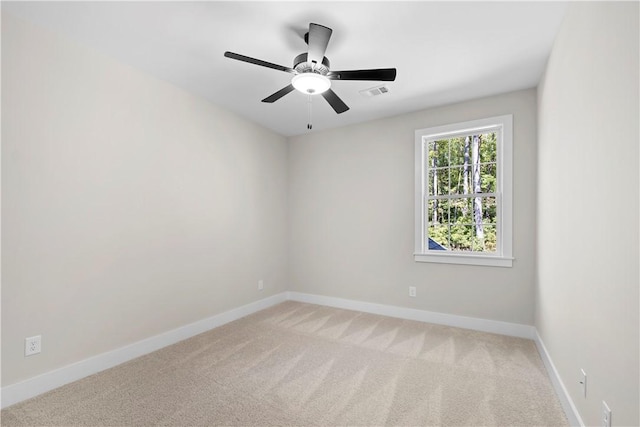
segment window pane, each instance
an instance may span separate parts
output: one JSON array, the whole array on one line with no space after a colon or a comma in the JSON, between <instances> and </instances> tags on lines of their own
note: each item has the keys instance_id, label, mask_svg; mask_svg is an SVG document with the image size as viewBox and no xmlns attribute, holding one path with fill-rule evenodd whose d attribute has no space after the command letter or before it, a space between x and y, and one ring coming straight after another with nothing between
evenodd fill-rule
<instances>
[{"instance_id":1,"label":"window pane","mask_svg":"<svg viewBox=\"0 0 640 427\"><path fill-rule=\"evenodd\" d=\"M428 251L446 251L462 253L467 252L495 253L497 249L497 238L495 226L483 224L482 228L477 228L473 225L465 224L467 225L460 224L450 225L441 224L430 226L427 230L427 236L426 243Z\"/></svg>"},{"instance_id":2,"label":"window pane","mask_svg":"<svg viewBox=\"0 0 640 427\"><path fill-rule=\"evenodd\" d=\"M449 155L450 159L449 161L449 165L454 166L460 166L465 164L465 137L459 137L457 138L453 138L449 140L449 146L450 150ZM470 157L469 150L469 146L467 142L466 147L467 153L467 163Z\"/></svg>"},{"instance_id":3,"label":"window pane","mask_svg":"<svg viewBox=\"0 0 640 427\"><path fill-rule=\"evenodd\" d=\"M497 247L496 241L497 243L496 226L493 224L484 224L483 228L484 234L484 252L495 252Z\"/></svg>"},{"instance_id":4,"label":"window pane","mask_svg":"<svg viewBox=\"0 0 640 427\"><path fill-rule=\"evenodd\" d=\"M431 250L446 250L450 247L449 242L449 229L447 225L433 225L428 228L428 234L427 238L428 242L428 248Z\"/></svg>"},{"instance_id":5,"label":"window pane","mask_svg":"<svg viewBox=\"0 0 640 427\"><path fill-rule=\"evenodd\" d=\"M463 167L451 167L450 170L450 183L449 194L463 194Z\"/></svg>"},{"instance_id":6,"label":"window pane","mask_svg":"<svg viewBox=\"0 0 640 427\"><path fill-rule=\"evenodd\" d=\"M482 197L472 197L471 200L471 210L470 214L472 223L477 224L484 222L492 222L486 219L495 214L495 197L490 199L494 199L493 204L487 200L490 198ZM493 206L493 210L491 209Z\"/></svg>"},{"instance_id":7,"label":"window pane","mask_svg":"<svg viewBox=\"0 0 640 427\"><path fill-rule=\"evenodd\" d=\"M450 222L450 200L444 199L440 199L442 200L438 200L439 212L439 222L445 224Z\"/></svg>"},{"instance_id":8,"label":"window pane","mask_svg":"<svg viewBox=\"0 0 640 427\"><path fill-rule=\"evenodd\" d=\"M434 195L434 171L430 169L427 175L427 181L426 185L427 189L427 194L430 195Z\"/></svg>"},{"instance_id":9,"label":"window pane","mask_svg":"<svg viewBox=\"0 0 640 427\"><path fill-rule=\"evenodd\" d=\"M437 195L444 195L449 194L449 172L450 172L448 168L440 168L442 169L437 169L433 171L434 173L433 177L437 190Z\"/></svg>"},{"instance_id":10,"label":"window pane","mask_svg":"<svg viewBox=\"0 0 640 427\"><path fill-rule=\"evenodd\" d=\"M425 160L427 168L435 167L434 166L434 159L436 159L436 154L434 145L434 141L429 141L426 146L426 149L427 155Z\"/></svg>"},{"instance_id":11,"label":"window pane","mask_svg":"<svg viewBox=\"0 0 640 427\"><path fill-rule=\"evenodd\" d=\"M430 225L436 224L449 223L449 201L440 199L432 199L428 200L427 207L427 213L428 217L427 220Z\"/></svg>"},{"instance_id":12,"label":"window pane","mask_svg":"<svg viewBox=\"0 0 640 427\"><path fill-rule=\"evenodd\" d=\"M497 162L497 152L496 148L497 146L496 141L497 135L495 131L491 133L483 134L481 138L480 151L480 161L484 163L489 162Z\"/></svg>"},{"instance_id":13,"label":"window pane","mask_svg":"<svg viewBox=\"0 0 640 427\"><path fill-rule=\"evenodd\" d=\"M449 205L450 211L449 222L452 224L464 224L462 223L471 224L470 205L470 198L461 198L459 199L449 199Z\"/></svg>"},{"instance_id":14,"label":"window pane","mask_svg":"<svg viewBox=\"0 0 640 427\"><path fill-rule=\"evenodd\" d=\"M449 166L449 158L448 154L449 146L449 141L445 139L446 140L441 140L430 142L432 149L429 151L433 151L433 155L429 158L432 161L431 167L444 167ZM432 163L435 161L435 164Z\"/></svg>"},{"instance_id":15,"label":"window pane","mask_svg":"<svg viewBox=\"0 0 640 427\"><path fill-rule=\"evenodd\" d=\"M430 169L427 175L426 189L427 187L427 195L431 196L446 195L450 193L450 180L456 185L457 176L452 176L458 173L458 170L452 171L448 168Z\"/></svg>"},{"instance_id":16,"label":"window pane","mask_svg":"<svg viewBox=\"0 0 640 427\"><path fill-rule=\"evenodd\" d=\"M451 226L451 236L450 240L451 244L451 251L470 251L473 237L473 225L466 225L456 224Z\"/></svg>"},{"instance_id":17,"label":"window pane","mask_svg":"<svg viewBox=\"0 0 640 427\"><path fill-rule=\"evenodd\" d=\"M472 245L473 251L478 252L490 253L496 251L496 229L495 225L481 224L477 227L474 226L474 233L472 237Z\"/></svg>"},{"instance_id":18,"label":"window pane","mask_svg":"<svg viewBox=\"0 0 640 427\"><path fill-rule=\"evenodd\" d=\"M497 171L495 163L489 163L480 165L481 189L482 193L495 193L496 189Z\"/></svg>"},{"instance_id":19,"label":"window pane","mask_svg":"<svg viewBox=\"0 0 640 427\"><path fill-rule=\"evenodd\" d=\"M482 207L482 221L485 223L496 224L497 212L497 202L495 197L483 197L485 198L480 198Z\"/></svg>"},{"instance_id":20,"label":"window pane","mask_svg":"<svg viewBox=\"0 0 640 427\"><path fill-rule=\"evenodd\" d=\"M435 209L437 205L437 201L435 200L427 200L427 217L425 223L431 224L434 223L434 218L433 213L434 215L434 209Z\"/></svg>"}]
</instances>

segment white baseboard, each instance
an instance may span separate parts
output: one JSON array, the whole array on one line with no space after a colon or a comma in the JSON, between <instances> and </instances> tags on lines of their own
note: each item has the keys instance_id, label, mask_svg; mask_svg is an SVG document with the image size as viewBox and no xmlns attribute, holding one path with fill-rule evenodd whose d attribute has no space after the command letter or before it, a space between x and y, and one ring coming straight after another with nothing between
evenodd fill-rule
<instances>
[{"instance_id":1,"label":"white baseboard","mask_svg":"<svg viewBox=\"0 0 640 427\"><path fill-rule=\"evenodd\" d=\"M561 403L570 425L578 427L584 427L584 424L558 372L541 338L536 330L534 339L537 347L557 395Z\"/></svg>"},{"instance_id":2,"label":"white baseboard","mask_svg":"<svg viewBox=\"0 0 640 427\"><path fill-rule=\"evenodd\" d=\"M95 356L34 377L24 381L3 387L0 394L1 407L3 408L104 370L178 342L285 301L288 293L283 292L210 317L131 344L124 347Z\"/></svg>"},{"instance_id":3,"label":"white baseboard","mask_svg":"<svg viewBox=\"0 0 640 427\"><path fill-rule=\"evenodd\" d=\"M92 357L40 375L21 382L3 387L0 394L1 407L3 408L128 361L259 311L288 300L321 305L443 325L530 339L534 340L565 412L572 426L585 426L534 326L434 312L325 296L294 292L284 292L266 298L134 343L127 346Z\"/></svg>"},{"instance_id":4,"label":"white baseboard","mask_svg":"<svg viewBox=\"0 0 640 427\"><path fill-rule=\"evenodd\" d=\"M376 314L392 317L456 327L530 339L535 339L535 327L527 325L448 314L401 307L332 297L295 292L288 292L288 300L315 304Z\"/></svg>"},{"instance_id":5,"label":"white baseboard","mask_svg":"<svg viewBox=\"0 0 640 427\"><path fill-rule=\"evenodd\" d=\"M570 424L577 427L584 427L584 424L557 371L535 327L527 325L447 314L353 300L317 295L295 292L287 292L287 299L295 301L321 305L370 313L405 319L456 327L530 339L534 340L539 353L548 372L550 379Z\"/></svg>"}]
</instances>

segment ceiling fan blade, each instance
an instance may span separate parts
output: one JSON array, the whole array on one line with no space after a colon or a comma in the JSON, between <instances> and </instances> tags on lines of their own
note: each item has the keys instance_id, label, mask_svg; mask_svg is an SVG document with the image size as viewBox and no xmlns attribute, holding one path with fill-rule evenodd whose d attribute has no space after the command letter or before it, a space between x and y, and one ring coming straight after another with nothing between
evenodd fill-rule
<instances>
[{"instance_id":1,"label":"ceiling fan blade","mask_svg":"<svg viewBox=\"0 0 640 427\"><path fill-rule=\"evenodd\" d=\"M268 103L272 103L276 101L284 96L294 90L294 86L290 83L289 85L262 100L262 102Z\"/></svg>"},{"instance_id":2,"label":"ceiling fan blade","mask_svg":"<svg viewBox=\"0 0 640 427\"><path fill-rule=\"evenodd\" d=\"M314 23L310 23L308 37L308 47L309 45L307 60L309 62L315 62L321 65L332 33L332 29Z\"/></svg>"},{"instance_id":3,"label":"ceiling fan blade","mask_svg":"<svg viewBox=\"0 0 640 427\"><path fill-rule=\"evenodd\" d=\"M332 80L356 80L379 81L394 81L396 77L396 68L387 68L385 69L352 70L344 71L332 71L326 76Z\"/></svg>"},{"instance_id":4,"label":"ceiling fan blade","mask_svg":"<svg viewBox=\"0 0 640 427\"><path fill-rule=\"evenodd\" d=\"M327 101L336 112L336 113L340 114L350 109L331 89L329 89L321 94Z\"/></svg>"},{"instance_id":5,"label":"ceiling fan blade","mask_svg":"<svg viewBox=\"0 0 640 427\"><path fill-rule=\"evenodd\" d=\"M224 53L224 56L233 59L257 65L274 69L282 71L292 73L296 73L292 68L286 67L276 64L261 60L242 55L228 51Z\"/></svg>"}]
</instances>

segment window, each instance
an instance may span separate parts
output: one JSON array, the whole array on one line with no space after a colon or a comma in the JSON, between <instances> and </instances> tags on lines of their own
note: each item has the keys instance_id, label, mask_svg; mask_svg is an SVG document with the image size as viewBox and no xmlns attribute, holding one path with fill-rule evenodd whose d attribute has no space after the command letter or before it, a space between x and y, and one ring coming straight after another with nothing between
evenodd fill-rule
<instances>
[{"instance_id":1,"label":"window","mask_svg":"<svg viewBox=\"0 0 640 427\"><path fill-rule=\"evenodd\" d=\"M418 130L415 133L415 199L415 261L512 267L512 115L496 117Z\"/></svg>"}]
</instances>

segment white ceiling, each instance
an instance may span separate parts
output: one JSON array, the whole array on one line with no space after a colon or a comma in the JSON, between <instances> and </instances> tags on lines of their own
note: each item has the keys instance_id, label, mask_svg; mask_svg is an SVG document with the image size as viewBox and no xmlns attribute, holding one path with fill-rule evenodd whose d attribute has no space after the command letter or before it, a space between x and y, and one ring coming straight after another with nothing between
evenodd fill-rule
<instances>
[{"instance_id":1,"label":"white ceiling","mask_svg":"<svg viewBox=\"0 0 640 427\"><path fill-rule=\"evenodd\" d=\"M334 81L332 87L351 109L338 116L321 97L313 97L313 123L314 131L391 116L434 106L537 86L567 5L563 2L295 2L3 2L2 10L55 31L222 106L288 137L307 132L307 96L294 91L273 104L264 104L260 100L287 85L291 78L290 74L225 58L222 54L227 50L290 67L295 56L307 50L303 37L311 21L329 27L334 30L326 54L333 70L397 67L397 81L387 83L390 93L375 97L364 97L358 91L376 86L382 82Z\"/></svg>"}]
</instances>

